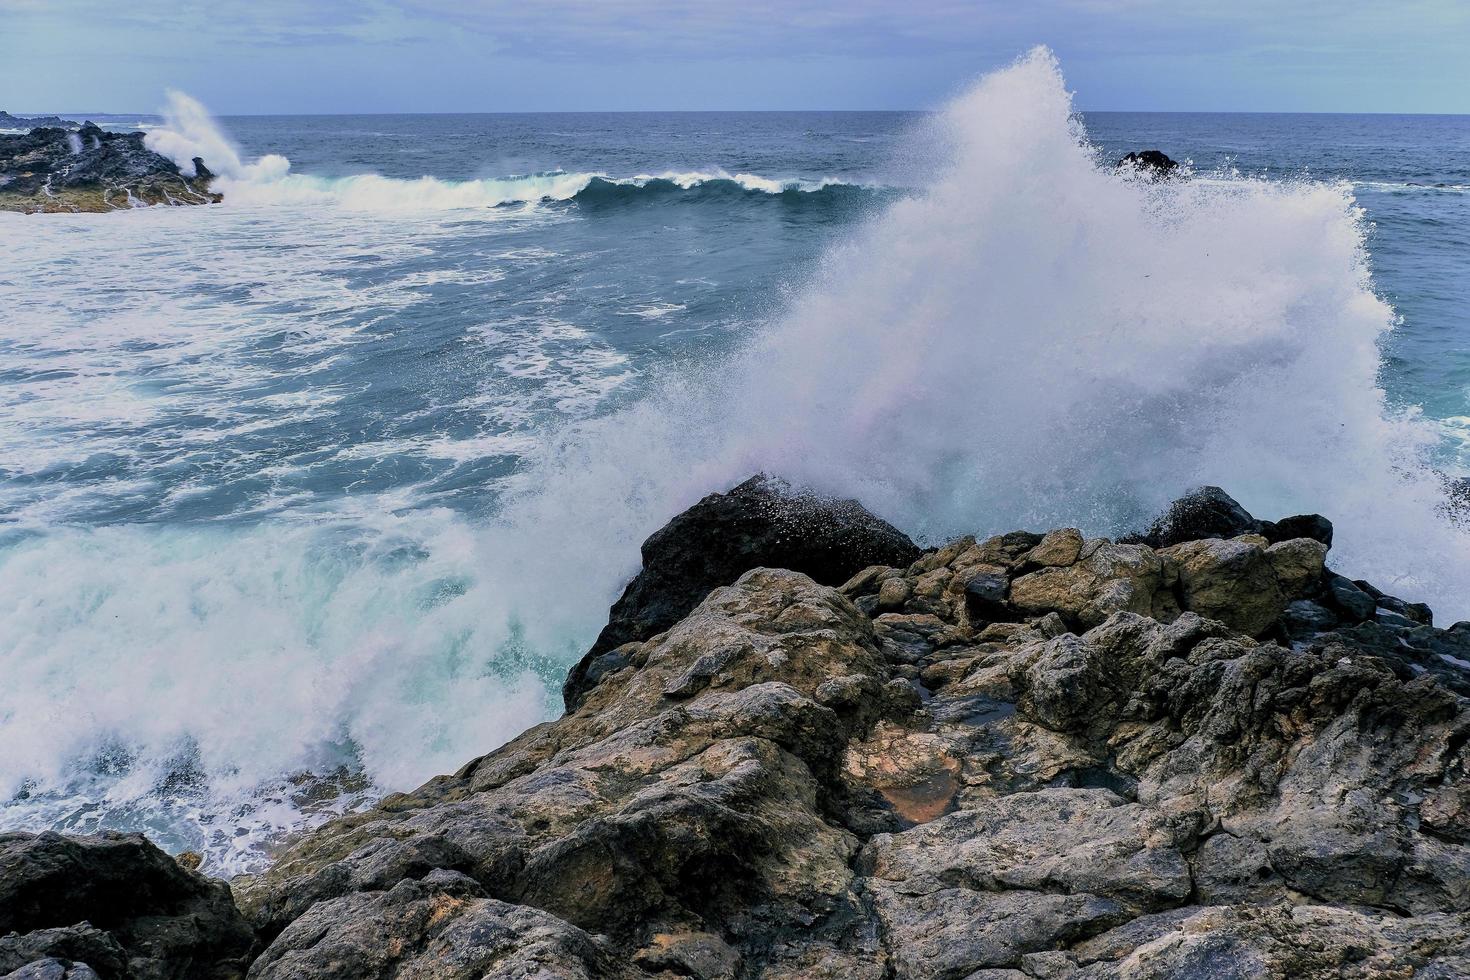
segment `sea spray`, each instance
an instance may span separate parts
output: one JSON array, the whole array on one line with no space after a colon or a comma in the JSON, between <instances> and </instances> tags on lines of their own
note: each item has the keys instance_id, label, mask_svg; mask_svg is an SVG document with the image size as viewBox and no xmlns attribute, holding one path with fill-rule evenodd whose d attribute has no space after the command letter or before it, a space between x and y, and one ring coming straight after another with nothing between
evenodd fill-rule
<instances>
[{"instance_id":1,"label":"sea spray","mask_svg":"<svg viewBox=\"0 0 1470 980\"><path fill-rule=\"evenodd\" d=\"M706 366L676 365L604 415L605 395L628 389L637 371L548 296L582 295L587 265L614 260L621 239L550 267L537 222L571 219L536 202L587 193L593 174L536 176L557 186L295 175L283 157L248 162L187 102L153 144L184 160L200 155L230 183L224 208L102 216L116 223L15 227L65 260L43 264L11 304L12 370L41 357L0 427L11 535L1 558L0 785L22 797L0 811L3 827L144 827L173 847L204 848L223 872L258 866L270 835L315 818L300 786L348 786L335 807L451 769L553 711L560 670L591 640L638 559L638 542L683 507L760 469L850 496L923 538L1074 523L1097 535L1134 529L1190 484L1220 482L1263 518L1318 509L1338 523L1334 564L1411 599L1428 599L1444 622L1465 614L1466 543L1439 515L1438 479L1420 464L1434 431L1384 409L1378 344L1393 318L1367 281L1360 218L1347 185L1221 179L1152 184L1120 176L1089 147L1052 58L1038 51L954 100L910 154L940 175L845 238L747 346ZM472 331L435 332L456 289L484 307ZM85 250L104 256L84 289L67 289L67 262ZM638 311L683 304L631 293L615 319L645 324ZM435 372L482 369L484 386L468 395ZM472 342L494 352L488 361L428 359ZM728 178L744 194L775 203L792 191ZM491 222L464 218L508 199L527 205ZM425 502L479 493L485 504L456 510ZM433 250L450 237L474 242L448 262Z\"/></svg>"},{"instance_id":2,"label":"sea spray","mask_svg":"<svg viewBox=\"0 0 1470 980\"><path fill-rule=\"evenodd\" d=\"M1378 383L1379 340L1394 318L1367 280L1361 216L1346 185L1235 180L1157 184L1118 175L1086 143L1054 58L1040 49L956 99L939 118L953 161L927 193L899 203L831 253L809 288L746 351L702 375L667 379L662 390L628 411L565 434L504 519L512 537L532 528L556 543L546 549L625 557L608 565L626 574L637 541L699 495L760 469L863 501L883 516L932 541L962 533L1076 524L1097 535L1137 530L1172 497L1201 482L1222 484L1265 518L1316 509L1337 521L1336 565L1436 607L1446 621L1470 615L1470 544L1443 516L1439 478L1422 463L1435 434L1412 417L1391 416ZM594 623L539 606L526 622L585 633ZM616 581L594 563L577 591L608 596Z\"/></svg>"},{"instance_id":3,"label":"sea spray","mask_svg":"<svg viewBox=\"0 0 1470 980\"><path fill-rule=\"evenodd\" d=\"M668 188L689 191L726 185L751 194L814 193L851 186L838 178L776 178L750 173L729 173L721 169L668 171L619 176L604 173L559 171L453 182L428 176L407 180L367 173L330 178L292 172L289 158L273 153L248 162L199 101L181 92L170 91L163 124L149 129L144 141L149 148L171 158L187 176L194 176L197 157L218 177L213 187L236 205L329 206L364 212L425 212L492 208L503 205L572 200L582 193L594 194L607 186L635 191Z\"/></svg>"}]
</instances>

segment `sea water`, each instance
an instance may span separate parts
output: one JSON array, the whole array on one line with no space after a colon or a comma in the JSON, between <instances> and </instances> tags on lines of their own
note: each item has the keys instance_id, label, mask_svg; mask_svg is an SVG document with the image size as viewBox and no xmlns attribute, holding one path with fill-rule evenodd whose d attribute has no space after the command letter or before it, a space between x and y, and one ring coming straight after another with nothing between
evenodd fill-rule
<instances>
[{"instance_id":1,"label":"sea water","mask_svg":"<svg viewBox=\"0 0 1470 980\"><path fill-rule=\"evenodd\" d=\"M144 829L170 850L198 849L218 874L258 868L284 834L456 767L558 711L560 678L598 630L646 535L695 499L761 470L853 497L921 539L1072 523L1095 535L1132 530L1189 485L1220 483L1263 518L1317 510L1337 521L1334 566L1435 608L1442 624L1470 615L1470 544L1445 513L1441 482L1470 463L1470 117L1076 114L1058 66L1041 50L969 87L937 112L210 117L182 95L163 117L115 117L187 167L197 154L218 174L223 205L0 219L0 829ZM1146 147L1188 162L1189 179L1157 183L1116 173L1112 160Z\"/></svg>"}]
</instances>

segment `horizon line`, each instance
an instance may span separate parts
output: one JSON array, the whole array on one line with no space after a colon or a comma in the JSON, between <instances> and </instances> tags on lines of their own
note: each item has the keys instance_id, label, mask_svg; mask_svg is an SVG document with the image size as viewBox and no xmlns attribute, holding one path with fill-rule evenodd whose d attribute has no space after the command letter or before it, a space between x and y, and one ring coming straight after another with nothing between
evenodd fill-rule
<instances>
[{"instance_id":1,"label":"horizon line","mask_svg":"<svg viewBox=\"0 0 1470 980\"><path fill-rule=\"evenodd\" d=\"M819 113L832 114L928 114L943 111L937 108L885 108L847 109L803 108L799 109L618 109L486 110L383 111L279 112L211 112L218 118L395 116L516 116L539 115L636 115L779 114ZM1399 112L1379 111L1218 109L1196 110L1166 109L1077 109L1082 114L1185 115L1355 116L1460 118L1470 116L1470 112ZM55 116L63 118L78 117L75 121L85 122L85 116L163 116L158 112L116 112L95 110L68 112L54 110L10 112L15 117Z\"/></svg>"}]
</instances>

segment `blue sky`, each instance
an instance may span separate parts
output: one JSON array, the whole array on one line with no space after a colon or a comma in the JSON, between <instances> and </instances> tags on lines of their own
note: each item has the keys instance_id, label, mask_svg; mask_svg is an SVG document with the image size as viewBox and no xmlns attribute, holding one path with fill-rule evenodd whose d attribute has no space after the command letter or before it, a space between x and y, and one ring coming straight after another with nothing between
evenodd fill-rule
<instances>
[{"instance_id":1,"label":"blue sky","mask_svg":"<svg viewBox=\"0 0 1470 980\"><path fill-rule=\"evenodd\" d=\"M170 87L192 93L217 113L682 109L921 108L935 105L971 78L1041 42L1054 48L1083 109L1292 111L1470 112L1470 0L1407 0L1398 3L1312 0L910 0L369 0L213 0L205 5L156 0L0 0L0 107L16 111L152 111Z\"/></svg>"}]
</instances>

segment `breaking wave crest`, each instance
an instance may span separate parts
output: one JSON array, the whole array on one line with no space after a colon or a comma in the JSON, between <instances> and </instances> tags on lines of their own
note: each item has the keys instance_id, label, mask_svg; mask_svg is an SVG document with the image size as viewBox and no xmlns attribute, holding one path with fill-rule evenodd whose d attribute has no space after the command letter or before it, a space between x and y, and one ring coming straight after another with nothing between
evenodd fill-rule
<instances>
[{"instance_id":1,"label":"breaking wave crest","mask_svg":"<svg viewBox=\"0 0 1470 980\"><path fill-rule=\"evenodd\" d=\"M415 179L390 178L374 174L325 177L292 172L289 159L274 153L248 163L198 101L182 93L171 91L164 125L148 130L146 145L176 162L189 176L194 174L194 159L199 157L218 178L215 186L231 204L328 205L365 212L438 211L579 200L604 204L678 192L708 195L834 196L839 194L858 195L881 188L830 178L777 178L713 169L616 176L607 173L558 171L458 181L425 176Z\"/></svg>"},{"instance_id":2,"label":"breaking wave crest","mask_svg":"<svg viewBox=\"0 0 1470 980\"><path fill-rule=\"evenodd\" d=\"M761 469L862 501L896 524L931 541L966 532L1077 525L1096 535L1133 531L1185 489L1208 482L1225 486L1263 518L1317 510L1338 523L1334 565L1404 595L1431 602L1444 622L1470 615L1470 538L1444 518L1442 481L1426 462L1440 435L1413 413L1391 412L1379 383L1380 340L1396 318L1373 290L1366 262L1363 219L1348 184L1238 179L1152 183L1116 174L1088 143L1054 58L1040 49L956 99L938 118L934 139L952 155L947 169L924 193L900 201L827 257L818 277L745 352L701 377L682 374L624 414L591 422L549 451L532 493L504 515L508 528L543 531L565 513L595 513L600 519L577 528L578 547L608 559L585 565L627 571L639 539L703 493ZM610 575L584 589L606 599L616 582ZM569 627L591 631L601 608L590 614Z\"/></svg>"},{"instance_id":3,"label":"breaking wave crest","mask_svg":"<svg viewBox=\"0 0 1470 980\"><path fill-rule=\"evenodd\" d=\"M1190 485L1220 483L1262 518L1316 510L1336 521L1335 567L1433 607L1442 622L1470 615L1470 542L1441 516L1442 488L1424 459L1439 435L1414 415L1391 412L1379 384L1379 341L1395 319L1368 279L1361 218L1350 185L1237 179L1151 183L1118 175L1088 145L1053 57L1040 49L960 95L933 123L949 163L923 192L902 197L828 255L816 276L744 350L705 370L673 369L631 407L538 438L503 505L489 522L428 512L400 520L389 506L342 541L331 524L169 533L140 529L60 530L29 542L0 565L8 667L0 695L0 790L28 793L36 808L10 811L32 826L50 803L73 826L176 795L197 809L215 868L249 867L257 851L231 856L231 826L300 826L310 809L279 786L290 773L355 771L377 791L403 789L490 748L548 711L561 667L594 636L648 533L700 496L760 470L849 496L929 542L960 533L1075 525L1094 535L1132 530ZM778 193L741 175L613 179L584 174L544 175L519 184L302 177L280 158L248 162L211 138L206 115L182 113L151 145L220 169L229 199L311 200L355 207L455 207L708 187L723 193Z\"/></svg>"}]
</instances>

